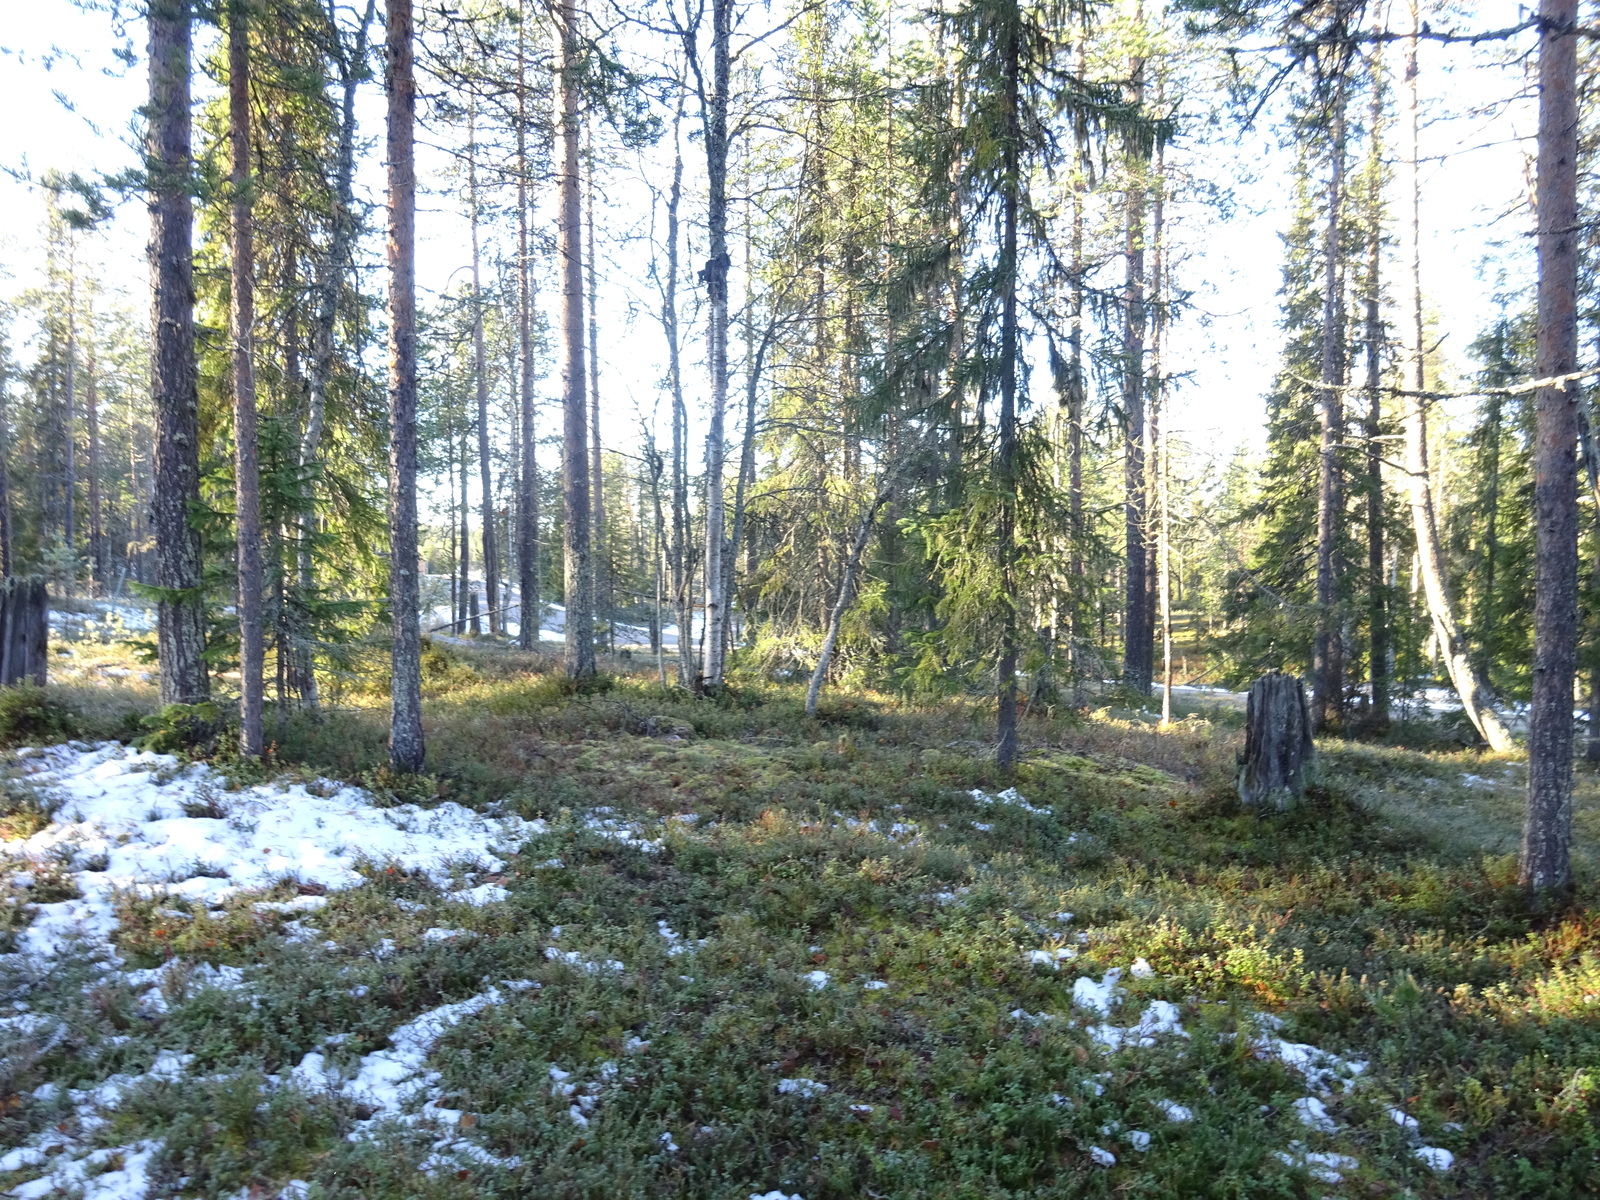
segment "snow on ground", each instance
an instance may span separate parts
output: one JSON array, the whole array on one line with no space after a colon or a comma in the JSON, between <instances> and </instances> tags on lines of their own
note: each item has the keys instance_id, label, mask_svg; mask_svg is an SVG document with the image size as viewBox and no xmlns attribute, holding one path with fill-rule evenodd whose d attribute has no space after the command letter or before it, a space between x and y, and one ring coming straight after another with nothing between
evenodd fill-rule
<instances>
[{"instance_id":1,"label":"snow on ground","mask_svg":"<svg viewBox=\"0 0 1600 1200\"><path fill-rule=\"evenodd\" d=\"M483 815L458 805L380 807L361 789L324 781L256 786L231 793L212 769L112 744L74 744L18 753L25 777L54 810L48 827L0 850L0 874L10 867L14 883L31 884L30 863L63 862L82 896L36 906L33 923L19 931L17 959L43 974L59 956L78 952L99 960L105 977L127 984L151 1016L168 1008L174 986L249 992L248 975L238 967L171 963L144 970L127 970L113 947L115 893L181 896L208 907L291 880L322 893L362 886L361 865L390 863L425 875L440 889L452 886L462 868L501 870L504 856L546 827L545 822ZM417 1129L432 1139L425 1169L517 1165L468 1139L472 1115L444 1107L439 1075L426 1060L449 1030L538 983L484 980L483 992L424 1012L390 1032L387 1045L341 1070L318 1051L264 1084L340 1096L370 1109L349 1137L368 1140L397 1125ZM80 1090L45 1086L74 1109L71 1135L64 1122L0 1156L0 1170L45 1169L47 1174L12 1191L23 1200L68 1193L106 1200L144 1197L160 1142L142 1141L110 1150L93 1144L119 1103L148 1081L185 1078L193 1057L167 1049L141 1074L120 1074ZM1012 1011L1019 1023L1079 1022L1095 1048L1109 1056L1188 1038L1177 1004L1154 999L1135 1008L1122 981L1153 979L1154 970L1143 959L1075 980L1071 996L1077 1016ZM1363 1081L1366 1063L1281 1037L1282 1020L1261 1014L1249 1042L1256 1056L1277 1059L1304 1079L1310 1092L1292 1107L1307 1135L1332 1136L1343 1130L1324 1100ZM571 1122L586 1128L619 1066L608 1061L582 1075L550 1064L551 1094L566 1101ZM1355 1159L1292 1142L1279 1158L1333 1184L1358 1165ZM587 829L650 854L663 842L603 807L582 816ZM0 1019L0 1031L46 1044L66 1034L54 1017L23 1011ZM626 965L551 945L545 956L589 975L620 976ZM1454 1166L1450 1151L1419 1144L1416 1121L1397 1109L1393 1119L1412 1139L1414 1159L1442 1174ZM507 899L507 889L493 881L445 892L456 902L490 905ZM304 916L327 904L324 894L304 894L290 900L257 901L259 909ZM1025 952L1030 961L1055 971L1078 953L1053 937L1044 949ZM830 1085L798 1076L778 1081L777 1092L800 1100L816 1100ZM692 953L699 947L660 920L656 930L671 955ZM1173 1100L1154 1105L1170 1123L1190 1123L1196 1114ZM1012 791L974 800L1042 812ZM821 992L835 984L827 970L801 973L798 981ZM1151 1134L1129 1130L1122 1140L1136 1152L1148 1148ZM458 929L432 928L427 941L475 935ZM1111 1151L1092 1146L1094 1160L1109 1167L1117 1161ZM642 1053L649 1041L634 1037L623 1053ZM862 989L883 991L885 984L868 978Z\"/></svg>"},{"instance_id":2,"label":"snow on ground","mask_svg":"<svg viewBox=\"0 0 1600 1200\"><path fill-rule=\"evenodd\" d=\"M450 801L428 810L410 804L382 809L362 790L324 781L255 787L231 793L210 768L118 746L74 744L18 753L28 781L55 810L50 825L25 840L5 844L0 869L11 867L13 883L31 885L30 862L65 862L81 898L36 905L34 921L19 932L17 957L47 971L50 960L74 951L102 961L107 978L117 978L141 995L141 1009L157 1013L168 1006L164 988L173 963L145 970L124 970L113 946L116 892L182 896L208 906L289 880L331 891L361 886L358 864L390 864L426 875L437 887L451 883L453 867L498 868L521 841L545 829L544 822L484 816ZM472 998L432 1009L392 1032L389 1048L365 1056L353 1078L341 1079L320 1054L309 1054L286 1080L270 1076L266 1084L339 1092L375 1109L352 1138L374 1136L381 1121L440 1126L431 1162L464 1155L479 1163L500 1161L458 1135L462 1114L438 1107L437 1075L423 1069L426 1056L448 1028L503 1000L507 992L537 986L524 981L503 983ZM79 1133L71 1137L53 1129L0 1157L0 1171L49 1165L49 1173L12 1191L23 1200L72 1193L103 1200L144 1197L158 1141L90 1151L87 1141L126 1095L147 1081L183 1077L190 1057L164 1050L144 1075L117 1075L90 1089L69 1091ZM188 972L187 987L246 988L240 968L202 964ZM48 1039L55 1034L51 1019L24 1013L4 1019L9 1031ZM455 901L479 904L502 900L506 889L491 883L447 893ZM308 912L326 903L318 894L257 906L282 912Z\"/></svg>"},{"instance_id":3,"label":"snow on ground","mask_svg":"<svg viewBox=\"0 0 1600 1200\"><path fill-rule=\"evenodd\" d=\"M50 637L58 640L110 642L149 632L155 628L156 618L153 610L133 605L104 600L89 602L88 612L49 609L47 619Z\"/></svg>"},{"instance_id":4,"label":"snow on ground","mask_svg":"<svg viewBox=\"0 0 1600 1200\"><path fill-rule=\"evenodd\" d=\"M448 885L453 865L502 865L498 855L545 828L542 822L484 816L451 801L427 810L410 804L379 809L362 790L335 784L260 786L229 794L216 774L203 765L184 766L170 756L136 752L113 742L91 747L73 742L26 755L22 763L30 783L57 808L50 825L29 838L5 845L6 856L29 861L66 861L82 898L38 905L33 922L18 935L21 953L50 958L78 942L107 951L115 927L114 892L141 890L171 894L213 907L242 891L265 889L287 879L333 891L361 885L360 863L387 863L426 874L439 886ZM491 900L497 892L469 890L461 898Z\"/></svg>"}]
</instances>

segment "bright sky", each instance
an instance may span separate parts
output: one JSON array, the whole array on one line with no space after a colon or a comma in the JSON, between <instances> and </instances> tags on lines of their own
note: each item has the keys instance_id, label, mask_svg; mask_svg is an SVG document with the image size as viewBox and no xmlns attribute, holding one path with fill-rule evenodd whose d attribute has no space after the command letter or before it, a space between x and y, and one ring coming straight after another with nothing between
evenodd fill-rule
<instances>
[{"instance_id":1,"label":"bright sky","mask_svg":"<svg viewBox=\"0 0 1600 1200\"><path fill-rule=\"evenodd\" d=\"M1236 130L1172 152L1172 163L1233 187L1238 204L1229 219L1191 213L1179 236L1189 250L1179 281L1193 290L1193 311L1173 329L1169 361L1190 375L1173 400L1171 426L1203 452L1221 456L1240 441L1259 437L1264 396L1279 354L1278 297L1292 151L1277 145L1270 130ZM1424 285L1446 338L1443 352L1465 366L1465 348L1495 314L1500 273L1524 290L1533 276L1527 212L1506 217L1527 194L1525 159L1535 118L1531 100L1496 103L1515 94L1524 81L1515 71L1480 64L1499 51L1424 45L1421 83L1429 113L1455 112L1453 120L1432 120L1424 133ZM0 41L0 170L0 295L12 295L35 283L41 265L42 198L26 180L51 167L91 175L119 170L136 162L129 125L146 87L142 60L129 67L116 58L111 18L104 12L82 10L72 0L29 0L11 5ZM642 255L630 263L614 248L602 287L604 440L619 449L638 449L637 413L652 406L662 355L659 327L634 303L646 290ZM426 196L419 219L419 279L424 289L442 289L469 259L466 225L441 196ZM146 211L136 199L125 204L88 257L100 257L103 278L127 291L131 305L144 307ZM1513 24L1522 13L1510 0L1481 0L1471 14L1435 24L1476 30ZM619 182L611 198L623 200L601 217L618 233L631 233L642 190ZM381 138L382 99L374 86L360 105L364 137ZM419 156L425 184L442 185L443 156L423 148ZM363 179L370 190L382 185L376 155L371 155ZM143 27L134 25L130 42L143 55Z\"/></svg>"}]
</instances>

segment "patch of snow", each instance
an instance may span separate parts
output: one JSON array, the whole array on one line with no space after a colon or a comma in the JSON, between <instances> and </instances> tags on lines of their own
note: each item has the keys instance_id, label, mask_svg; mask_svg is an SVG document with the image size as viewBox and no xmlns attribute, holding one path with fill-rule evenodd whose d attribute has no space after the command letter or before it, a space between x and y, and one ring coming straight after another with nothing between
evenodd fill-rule
<instances>
[{"instance_id":1,"label":"patch of snow","mask_svg":"<svg viewBox=\"0 0 1600 1200\"><path fill-rule=\"evenodd\" d=\"M1098 1146L1091 1146L1089 1151L1092 1161L1097 1165L1104 1168L1109 1168L1115 1166L1117 1161L1113 1153Z\"/></svg>"},{"instance_id":2,"label":"patch of snow","mask_svg":"<svg viewBox=\"0 0 1600 1200\"><path fill-rule=\"evenodd\" d=\"M1164 1036L1189 1037L1188 1033L1182 1028L1179 1008L1169 1001L1152 1001L1135 1026L1124 1028L1105 1023L1087 1028L1091 1039L1109 1052L1128 1047L1149 1047L1155 1045L1158 1037Z\"/></svg>"},{"instance_id":3,"label":"patch of snow","mask_svg":"<svg viewBox=\"0 0 1600 1200\"><path fill-rule=\"evenodd\" d=\"M1148 1151L1151 1141L1151 1134L1145 1131L1130 1130L1127 1135L1127 1141L1134 1150L1141 1153Z\"/></svg>"},{"instance_id":4,"label":"patch of snow","mask_svg":"<svg viewBox=\"0 0 1600 1200\"><path fill-rule=\"evenodd\" d=\"M1193 1121L1194 1117L1193 1111L1186 1106L1169 1099L1163 1099L1155 1102L1155 1107L1159 1109L1168 1120L1174 1123L1187 1123Z\"/></svg>"},{"instance_id":5,"label":"patch of snow","mask_svg":"<svg viewBox=\"0 0 1600 1200\"><path fill-rule=\"evenodd\" d=\"M503 885L491 882L487 882L474 887L457 890L446 894L446 899L479 907L494 903L505 902L509 897L509 891Z\"/></svg>"},{"instance_id":6,"label":"patch of snow","mask_svg":"<svg viewBox=\"0 0 1600 1200\"><path fill-rule=\"evenodd\" d=\"M1114 1005L1118 1002L1120 990L1117 986L1122 974L1122 970L1114 968L1106 971L1100 983L1088 977L1079 977L1074 983L1073 998L1076 1005L1101 1015L1108 1015Z\"/></svg>"},{"instance_id":7,"label":"patch of snow","mask_svg":"<svg viewBox=\"0 0 1600 1200\"><path fill-rule=\"evenodd\" d=\"M1078 949L1071 947L1057 947L1037 950L1029 952L1029 960L1031 964L1048 966L1053 970L1058 970L1060 961L1070 960L1077 957Z\"/></svg>"},{"instance_id":8,"label":"patch of snow","mask_svg":"<svg viewBox=\"0 0 1600 1200\"><path fill-rule=\"evenodd\" d=\"M555 947L546 947L543 954L547 960L561 962L590 974L620 974L625 970L625 966L621 961L604 959L593 960L585 957L578 951L562 951Z\"/></svg>"},{"instance_id":9,"label":"patch of snow","mask_svg":"<svg viewBox=\"0 0 1600 1200\"><path fill-rule=\"evenodd\" d=\"M872 991L888 989L890 985L885 981L873 979L869 979L862 985L864 990Z\"/></svg>"},{"instance_id":10,"label":"patch of snow","mask_svg":"<svg viewBox=\"0 0 1600 1200\"><path fill-rule=\"evenodd\" d=\"M1302 1142L1291 1142L1288 1152L1278 1152L1277 1157L1287 1165L1305 1169L1310 1176L1320 1182L1337 1185L1343 1181L1343 1172L1354 1170L1359 1166L1358 1160L1352 1157L1329 1152L1308 1152Z\"/></svg>"},{"instance_id":11,"label":"patch of snow","mask_svg":"<svg viewBox=\"0 0 1600 1200\"><path fill-rule=\"evenodd\" d=\"M1427 1146L1421 1146L1414 1151L1414 1156L1425 1165L1437 1172L1441 1173L1449 1171L1454 1165L1454 1156L1452 1152L1443 1148Z\"/></svg>"},{"instance_id":12,"label":"patch of snow","mask_svg":"<svg viewBox=\"0 0 1600 1200\"><path fill-rule=\"evenodd\" d=\"M1134 978L1146 979L1154 977L1155 973L1152 967L1143 957L1138 957L1129 969L1129 974Z\"/></svg>"},{"instance_id":13,"label":"patch of snow","mask_svg":"<svg viewBox=\"0 0 1600 1200\"><path fill-rule=\"evenodd\" d=\"M1332 1134L1338 1132L1338 1125L1327 1111L1321 1100L1308 1096L1295 1100L1292 1106L1301 1123L1313 1131Z\"/></svg>"},{"instance_id":14,"label":"patch of snow","mask_svg":"<svg viewBox=\"0 0 1600 1200\"><path fill-rule=\"evenodd\" d=\"M813 990L820 990L826 988L832 980L827 971L815 969L801 976Z\"/></svg>"},{"instance_id":15,"label":"patch of snow","mask_svg":"<svg viewBox=\"0 0 1600 1200\"><path fill-rule=\"evenodd\" d=\"M777 1085L778 1094L790 1094L797 1095L803 1098L813 1098L822 1094L829 1090L827 1085L807 1078L799 1077L780 1079Z\"/></svg>"},{"instance_id":16,"label":"patch of snow","mask_svg":"<svg viewBox=\"0 0 1600 1200\"><path fill-rule=\"evenodd\" d=\"M358 887L365 881L356 866L370 861L428 875L438 887L447 885L452 864L494 860L546 826L514 817L488 818L451 801L427 810L411 804L382 809L361 789L330 783L256 786L229 795L221 777L203 764L184 765L171 756L135 752L113 742L86 748L80 744L48 747L24 760L32 783L59 807L49 826L28 838L6 845L7 855L32 861L59 857L79 867L71 873L82 897L38 906L33 923L18 934L19 951L36 957L54 957L79 942L111 959L110 938L116 927L113 896L117 891L180 896L210 908L243 891L266 889L286 878L332 890ZM318 907L319 896L281 902L294 912ZM187 816L225 804L226 817Z\"/></svg>"},{"instance_id":17,"label":"patch of snow","mask_svg":"<svg viewBox=\"0 0 1600 1200\"><path fill-rule=\"evenodd\" d=\"M1398 1109L1391 1109L1387 1111L1391 1120L1403 1130L1414 1133L1420 1128L1419 1123L1417 1119Z\"/></svg>"}]
</instances>

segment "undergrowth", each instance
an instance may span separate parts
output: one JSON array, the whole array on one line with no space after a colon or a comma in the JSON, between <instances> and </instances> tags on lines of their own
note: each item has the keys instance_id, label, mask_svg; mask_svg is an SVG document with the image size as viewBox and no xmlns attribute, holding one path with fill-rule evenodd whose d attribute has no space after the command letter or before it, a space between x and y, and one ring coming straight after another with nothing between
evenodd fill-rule
<instances>
[{"instance_id":1,"label":"undergrowth","mask_svg":"<svg viewBox=\"0 0 1600 1200\"><path fill-rule=\"evenodd\" d=\"M195 1055L188 1080L144 1082L99 1135L107 1146L161 1138L160 1185L189 1196L217 1196L304 1179L312 1197L738 1197L775 1189L811 1200L851 1197L1310 1196L1575 1196L1592 1194L1600 1147L1600 969L1592 862L1599 810L1591 776L1579 788L1580 891L1570 911L1540 919L1523 906L1508 848L1522 769L1512 758L1328 742L1307 800L1271 817L1241 811L1230 793L1238 715L1196 712L1166 730L1135 708L1029 715L1024 762L1012 780L987 755L989 711L953 702L922 710L869 695L833 696L809 719L798 687L745 682L706 700L630 675L580 690L515 655L450 649L429 675L427 777L386 774L382 711L360 707L291 717L275 732L276 769L361 782L387 803L457 800L547 821L504 872L507 900L472 908L420 879L373 864L366 886L335 894L303 923L254 910L255 894L212 910L130 895L117 938L131 966L206 963L243 970L243 989L173 982L167 1011L153 1015L73 963L40 979L13 961L0 985L67 1023L63 1041L8 1050L0 1133L9 1144L72 1115L45 1089L146 1070L162 1049ZM501 1161L425 1169L431 1139L397 1126L379 1141L346 1138L368 1114L346 1096L267 1083L314 1050L349 1065L417 1014L511 978L536 982L448 1032L429 1062L465 1130ZM1073 1003L1073 982L1144 958L1154 973L1122 980L1132 1004L1159 999L1179 1005L1189 1037L1108 1054L1094 1046ZM1250 1050L1263 1012L1284 1020L1283 1035L1368 1063L1363 1083L1325 1098L1337 1132L1310 1132L1293 1111L1305 1079ZM1297 1141L1359 1160L1338 1185L1314 1179L1284 1148ZM598 1098L583 1123L551 1076L553 1066ZM1416 1160L1418 1140L1456 1154L1446 1174ZM981 799L1013 784L1036 811ZM1056 968L1029 960L1037 949L1078 954ZM5 821L49 818L24 796ZM23 904L0 895L0 939ZM1182 1124L1161 1115L1168 1100L1193 1112Z\"/></svg>"}]
</instances>

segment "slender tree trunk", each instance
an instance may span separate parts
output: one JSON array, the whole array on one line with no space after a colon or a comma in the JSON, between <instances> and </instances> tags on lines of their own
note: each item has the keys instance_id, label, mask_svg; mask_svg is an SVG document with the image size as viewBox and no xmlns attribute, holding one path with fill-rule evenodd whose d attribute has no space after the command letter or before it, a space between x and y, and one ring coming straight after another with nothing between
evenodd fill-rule
<instances>
[{"instance_id":1,"label":"slender tree trunk","mask_svg":"<svg viewBox=\"0 0 1600 1200\"><path fill-rule=\"evenodd\" d=\"M1145 292L1145 188L1143 156L1130 147L1125 159L1128 176L1125 204L1125 262L1123 356L1123 393L1125 429L1125 465L1124 684L1143 695L1151 691L1153 670L1153 633L1148 621L1148 577L1149 571L1147 470L1145 448L1146 405L1145 338L1147 306ZM1131 62L1129 98L1134 107L1142 108L1145 97L1145 63L1141 57ZM1138 20L1143 20L1142 4Z\"/></svg>"},{"instance_id":2,"label":"slender tree trunk","mask_svg":"<svg viewBox=\"0 0 1600 1200\"><path fill-rule=\"evenodd\" d=\"M412 38L412 0L387 0L386 56L387 74L387 165L389 205L388 258L391 280L390 311L390 600L393 623L390 760L394 770L420 772L425 756L421 703L417 505L416 489L417 431L415 280L415 179L414 156L415 89Z\"/></svg>"},{"instance_id":3,"label":"slender tree trunk","mask_svg":"<svg viewBox=\"0 0 1600 1200\"><path fill-rule=\"evenodd\" d=\"M1170 570L1169 436L1164 427L1165 380L1163 358L1165 323L1165 224L1164 142L1157 140L1152 175L1150 306L1151 310L1149 419L1146 429L1151 476L1145 495L1153 495L1160 510L1156 520L1157 558L1147 617L1153 632L1159 618L1162 644L1162 725L1171 723L1172 655L1172 632ZM1157 80L1157 109L1164 108L1165 78Z\"/></svg>"},{"instance_id":4,"label":"slender tree trunk","mask_svg":"<svg viewBox=\"0 0 1600 1200\"><path fill-rule=\"evenodd\" d=\"M235 478L238 587L236 609L240 634L241 702L240 753L246 757L259 758L264 750L264 666L262 534L257 437L256 387L254 369L254 267L250 119L249 30L245 10L246 0L232 0L228 17L229 93L229 129L231 154L232 360L235 431Z\"/></svg>"},{"instance_id":5,"label":"slender tree trunk","mask_svg":"<svg viewBox=\"0 0 1600 1200\"><path fill-rule=\"evenodd\" d=\"M97 349L91 310L88 346L85 367L85 415L88 459L88 506L89 527L88 548L90 559L92 591L97 595L103 594L107 573L103 516L103 494L101 482L101 451L100 440Z\"/></svg>"},{"instance_id":6,"label":"slender tree trunk","mask_svg":"<svg viewBox=\"0 0 1600 1200\"><path fill-rule=\"evenodd\" d=\"M1537 561L1534 618L1534 667L1529 729L1528 793L1520 869L1522 883L1536 896L1564 893L1571 887L1573 700L1577 642L1577 511L1575 455L1579 386L1577 382L1541 387L1536 396L1534 511ZM1539 268L1536 373L1541 380L1563 376L1576 371L1578 267L1581 230L1577 198L1578 144L1576 0L1541 0L1540 101L1537 203Z\"/></svg>"},{"instance_id":7,"label":"slender tree trunk","mask_svg":"<svg viewBox=\"0 0 1600 1200\"><path fill-rule=\"evenodd\" d=\"M190 510L199 500L198 399L193 317L190 115L190 0L151 0L148 11L151 86L147 150L152 228L149 250L153 290L151 392L155 414L154 497L152 506L157 561L160 697L164 704L201 702L210 694L205 659L205 617L200 534L190 521Z\"/></svg>"},{"instance_id":8,"label":"slender tree trunk","mask_svg":"<svg viewBox=\"0 0 1600 1200\"><path fill-rule=\"evenodd\" d=\"M475 125L475 109L469 113L469 196L472 260L473 340L476 401L476 421L481 498L480 514L488 625L491 635L500 633L499 599L499 576L488 420L488 366L486 352L480 270L479 207L477 188Z\"/></svg>"},{"instance_id":9,"label":"slender tree trunk","mask_svg":"<svg viewBox=\"0 0 1600 1200\"><path fill-rule=\"evenodd\" d=\"M585 366L584 297L580 158L581 120L579 110L580 38L575 0L561 0L557 25L556 108L560 115L557 131L559 208L557 251L562 277L561 311L563 408L563 477L567 674L580 680L596 674L594 639L594 578L590 533L591 497L589 477Z\"/></svg>"},{"instance_id":10,"label":"slender tree trunk","mask_svg":"<svg viewBox=\"0 0 1600 1200\"><path fill-rule=\"evenodd\" d=\"M1072 591L1069 612L1074 688L1080 687L1082 665L1079 660L1086 634L1083 623L1085 613L1084 502L1083 468L1085 387L1084 354L1085 284L1084 211L1089 149L1086 117L1080 114L1075 121L1075 144L1078 157L1072 191L1069 370L1066 393L1068 428L1068 473L1069 573ZM1079 77L1086 77L1087 14L1081 16L1077 58Z\"/></svg>"},{"instance_id":11,"label":"slender tree trunk","mask_svg":"<svg viewBox=\"0 0 1600 1200\"><path fill-rule=\"evenodd\" d=\"M0 337L0 579L10 577L13 572L12 521L10 488L11 442L8 408L8 394L9 383L7 349L4 340Z\"/></svg>"},{"instance_id":12,"label":"slender tree trunk","mask_svg":"<svg viewBox=\"0 0 1600 1200\"><path fill-rule=\"evenodd\" d=\"M592 122L585 121L586 152L585 156L586 289L589 386L590 479L592 491L591 537L595 580L595 603L597 620L604 611L607 648L615 651L615 607L612 592L612 565L606 528L599 395L599 358L597 304L597 248L594 235L594 178L595 166Z\"/></svg>"},{"instance_id":13,"label":"slender tree trunk","mask_svg":"<svg viewBox=\"0 0 1600 1200\"><path fill-rule=\"evenodd\" d=\"M1420 258L1420 193L1417 150L1418 120L1416 40L1408 39L1405 69L1406 113L1403 128L1408 143L1402 161L1405 180L1405 203L1409 206L1405 228L1410 273L1406 332L1409 384L1413 394L1405 398L1404 437L1406 448L1407 487L1417 551L1416 561L1430 615L1434 635L1449 676L1469 720L1495 751L1509 751L1514 744L1485 678L1472 662L1466 643L1460 632L1446 585L1429 464L1426 398L1419 394L1426 388ZM1413 29L1418 16L1412 7Z\"/></svg>"},{"instance_id":14,"label":"slender tree trunk","mask_svg":"<svg viewBox=\"0 0 1600 1200\"><path fill-rule=\"evenodd\" d=\"M78 350L76 326L76 265L75 246L69 257L67 311L67 337L64 400L62 409L64 466L63 544L74 556L73 579L76 584L76 556L77 542L76 509L77 476L76 463L76 379Z\"/></svg>"},{"instance_id":15,"label":"slender tree trunk","mask_svg":"<svg viewBox=\"0 0 1600 1200\"><path fill-rule=\"evenodd\" d=\"M805 708L807 717L815 717L821 688L827 676L842 624L842 619L850 604L865 548L871 536L878 513L889 498L890 486L880 488L867 510L863 513L845 563L834 601L829 613L824 641L808 687Z\"/></svg>"},{"instance_id":16,"label":"slender tree trunk","mask_svg":"<svg viewBox=\"0 0 1600 1200\"><path fill-rule=\"evenodd\" d=\"M704 557L705 628L702 685L710 689L722 686L728 597L724 550L726 531L724 496L725 430L728 366L728 278L730 261L727 246L728 109L731 74L731 25L733 0L710 0L713 23L713 63L711 92L705 99L704 115L708 195L707 223L708 259L704 272L708 303L707 356L710 375L710 405L706 452L705 552Z\"/></svg>"},{"instance_id":17,"label":"slender tree trunk","mask_svg":"<svg viewBox=\"0 0 1600 1200\"><path fill-rule=\"evenodd\" d=\"M1342 239L1346 142L1346 101L1345 82L1342 69L1333 84L1329 180L1327 185L1320 380L1323 385L1320 396L1321 447L1319 452L1316 597L1318 608L1312 708L1315 728L1321 732L1341 720L1343 707L1343 634L1338 590L1339 546L1342 530L1343 492L1339 447L1343 439L1343 387L1345 372L1345 318L1342 270Z\"/></svg>"},{"instance_id":18,"label":"slender tree trunk","mask_svg":"<svg viewBox=\"0 0 1600 1200\"><path fill-rule=\"evenodd\" d=\"M1016 388L1018 365L1017 293L1019 284L1018 233L1021 182L1020 173L1020 16L1015 13L1008 25L1003 61L1006 129L1000 239L1001 273L1001 371L996 472L1000 495L997 543L1000 613L996 760L1001 769L1013 769L1018 758L1017 701L1017 606L1019 602L1015 572L1015 530L1017 510L1017 472Z\"/></svg>"},{"instance_id":19,"label":"slender tree trunk","mask_svg":"<svg viewBox=\"0 0 1600 1200\"><path fill-rule=\"evenodd\" d=\"M682 105L674 122L674 174L667 206L668 267L663 290L663 324L667 342L672 434L671 488L672 526L670 559L672 592L677 628L677 655L678 685L689 690L695 684L695 665L690 650L692 642L693 613L691 532L689 522L687 460L687 413L683 387L677 299L679 264L679 209L682 193L683 161L678 139Z\"/></svg>"},{"instance_id":20,"label":"slender tree trunk","mask_svg":"<svg viewBox=\"0 0 1600 1200\"><path fill-rule=\"evenodd\" d=\"M1381 259L1384 219L1382 192L1384 96L1379 53L1374 51L1372 65L1366 228L1365 329L1366 380L1368 407L1365 425L1366 451L1369 652L1370 722L1375 729L1387 728L1390 719L1388 606L1384 572L1385 554L1384 503L1382 468L1381 358L1384 336L1381 308Z\"/></svg>"},{"instance_id":21,"label":"slender tree trunk","mask_svg":"<svg viewBox=\"0 0 1600 1200\"><path fill-rule=\"evenodd\" d=\"M458 633L482 634L481 617L476 586L471 579L471 525L470 471L471 455L468 430L463 428L459 452L460 517L459 532L461 586L460 591L461 609Z\"/></svg>"},{"instance_id":22,"label":"slender tree trunk","mask_svg":"<svg viewBox=\"0 0 1600 1200\"><path fill-rule=\"evenodd\" d=\"M306 423L298 452L305 502L300 513L296 555L298 578L294 596L285 598L290 610L284 623L289 661L288 680L303 706L314 711L319 705L314 649L305 622L305 605L315 589L312 541L318 521L311 501L314 485L311 475L321 453L328 392L334 369L335 329L341 285L350 259L350 248L354 236L353 187L356 124L355 99L367 59L368 33L374 19L376 0L368 0L351 51L337 55L342 91L328 251L318 266Z\"/></svg>"},{"instance_id":23,"label":"slender tree trunk","mask_svg":"<svg viewBox=\"0 0 1600 1200\"><path fill-rule=\"evenodd\" d=\"M539 511L532 330L535 299L529 242L529 185L530 167L527 151L527 101L526 0L519 0L518 53L517 119L519 288L519 336L521 367L520 416L522 452L518 516L519 618L519 647L527 652L539 648L542 613L538 539Z\"/></svg>"}]
</instances>

